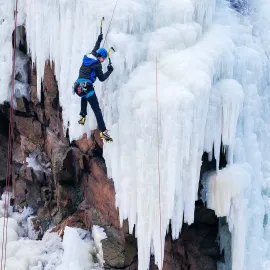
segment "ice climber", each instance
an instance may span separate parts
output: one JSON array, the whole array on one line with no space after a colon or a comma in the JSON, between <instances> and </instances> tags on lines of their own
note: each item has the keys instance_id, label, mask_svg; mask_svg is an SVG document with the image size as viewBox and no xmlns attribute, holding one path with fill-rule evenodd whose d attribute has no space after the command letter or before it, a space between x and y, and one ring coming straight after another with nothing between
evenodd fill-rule
<instances>
[{"instance_id":1,"label":"ice climber","mask_svg":"<svg viewBox=\"0 0 270 270\"><path fill-rule=\"evenodd\" d=\"M112 142L112 139L108 133L99 104L93 85L97 78L102 82L106 80L114 70L112 65L110 63L107 67L107 72L103 73L102 68L102 64L108 56L108 51L104 48L100 48L101 41L103 40L102 32L98 37L98 38L94 47L91 53L84 56L82 64L79 71L79 76L74 85L74 89L75 93L81 97L81 107L79 124L84 125L86 120L87 110L87 103L88 101L95 115L100 133L100 137L107 142Z\"/></svg>"}]
</instances>

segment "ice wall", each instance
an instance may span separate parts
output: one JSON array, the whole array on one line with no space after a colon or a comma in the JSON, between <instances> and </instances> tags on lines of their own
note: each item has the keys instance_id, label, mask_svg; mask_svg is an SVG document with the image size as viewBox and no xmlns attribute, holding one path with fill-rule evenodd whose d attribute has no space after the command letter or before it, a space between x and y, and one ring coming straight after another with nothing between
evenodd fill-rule
<instances>
[{"instance_id":1,"label":"ice wall","mask_svg":"<svg viewBox=\"0 0 270 270\"><path fill-rule=\"evenodd\" d=\"M0 103L10 99L10 88L12 69L12 44L11 46L12 38L12 34L14 27L14 23L12 15L13 9L13 5L12 1L0 0L0 75L1 73L0 80L1 92L0 99Z\"/></svg>"},{"instance_id":2,"label":"ice wall","mask_svg":"<svg viewBox=\"0 0 270 270\"><path fill-rule=\"evenodd\" d=\"M177 238L183 222L192 223L194 218L194 206L197 195L202 152L206 151L218 158L222 138L229 164L248 164L250 168L250 184L247 188L251 194L247 203L245 249L240 258L242 269L255 269L270 257L266 240L270 239L270 230L265 218L269 212L269 123L269 66L270 22L269 18L270 4L265 0L258 0L250 4L250 12L244 16L228 7L229 3L224 0L185 0L180 2L175 0L126 0L118 5L105 47L113 46L117 51L113 56L114 71L110 79L102 84L97 82L96 91L101 103L107 125L114 139L114 143L105 147L105 155L108 169L115 182L116 194L116 203L119 208L121 220L128 218L131 232L135 224L138 239L139 269L148 269L150 249L160 270L162 266L165 234L170 221L172 225L173 238ZM69 132L71 139L78 138L97 126L90 109L87 124L83 127L77 125L80 99L71 93L71 87L77 76L83 54L91 51L99 31L100 17L105 16L107 25L116 2L109 0L92 1L74 0L19 0L19 24L25 24L28 46L37 70L39 84L42 79L45 60L54 61L56 76L58 81L65 129L70 122ZM0 0L0 12L9 11L5 16L5 21L0 23L1 37L0 67L5 75L1 77L0 84L3 93L1 101L8 100L11 49L12 15L13 3ZM158 146L160 150L161 200L159 204L158 160L157 156ZM157 122L156 101L156 55L157 59L159 118ZM157 135L157 124L160 131Z\"/></svg>"},{"instance_id":3,"label":"ice wall","mask_svg":"<svg viewBox=\"0 0 270 270\"><path fill-rule=\"evenodd\" d=\"M210 173L206 180L205 186L206 190L207 207L214 210L218 217L222 217L226 216L229 225L229 229L232 234L232 241L231 245L232 251L232 265L231 269L245 269L244 258L245 260L246 233L248 221L248 203L250 199L251 172L251 168L246 164L233 164L235 165L230 165L217 173Z\"/></svg>"}]
</instances>

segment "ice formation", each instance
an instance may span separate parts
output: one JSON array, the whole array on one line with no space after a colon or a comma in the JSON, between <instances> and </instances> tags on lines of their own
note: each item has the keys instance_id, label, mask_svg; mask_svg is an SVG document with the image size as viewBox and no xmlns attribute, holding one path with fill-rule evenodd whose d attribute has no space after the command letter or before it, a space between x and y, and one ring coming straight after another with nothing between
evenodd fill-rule
<instances>
[{"instance_id":1,"label":"ice formation","mask_svg":"<svg viewBox=\"0 0 270 270\"><path fill-rule=\"evenodd\" d=\"M246 238L246 232L248 221L248 203L250 199L251 173L251 168L246 164L232 164L217 173L209 173L205 183L207 206L208 208L213 209L218 217L222 217L226 216L228 221L230 231L232 235L232 269L245 269L244 265Z\"/></svg>"},{"instance_id":2,"label":"ice formation","mask_svg":"<svg viewBox=\"0 0 270 270\"><path fill-rule=\"evenodd\" d=\"M232 233L232 257L240 260L233 263L233 270L267 268L270 258L270 227L268 223L270 208L269 189L270 179L269 84L270 22L269 16L270 4L268 0L242 1L249 5L242 14L232 9L227 0L184 0L180 2L175 0L126 0L118 5L105 46L114 46L116 52L113 56L114 73L106 83L96 83L96 90L109 128L115 143L105 147L106 162L116 187L116 203L119 208L121 220L128 218L131 232L135 224L138 241L139 269L147 269L151 250L160 269L163 263L164 239L170 221L172 225L173 238L177 238L181 229L183 213L185 222L192 223L194 218L194 206L197 196L202 153L208 151L210 160L213 156L218 159L222 139L227 156L228 170L218 172L216 179L223 179L225 187L247 176L249 185L240 185L236 192L231 194L233 201L220 201L219 197L207 202L221 214L227 214ZM58 81L65 128L69 127L70 139L76 139L97 126L92 113L88 117L87 124L83 127L77 125L80 99L72 94L71 87L77 76L83 55L91 50L99 31L99 20L105 15L107 25L116 2L109 0L92 1L74 0L19 0L19 24L25 24L28 47L37 70L38 86L42 79L45 61L54 61L56 76ZM1 90L0 103L9 99L11 64L11 36L13 25L13 1L0 0L0 38L0 86ZM234 200L244 205L245 217L245 228L240 235L233 233L240 226L238 221L243 215L242 209L234 210ZM158 146L160 150L161 178L161 225L159 221ZM157 67L158 83L159 121L156 116L156 55L158 59ZM240 244L241 250L235 250ZM218 205L225 205L221 210ZM157 124L160 131L157 135ZM251 196L245 197L246 192Z\"/></svg>"},{"instance_id":3,"label":"ice formation","mask_svg":"<svg viewBox=\"0 0 270 270\"><path fill-rule=\"evenodd\" d=\"M30 208L25 208L22 213L9 211L7 231L6 264L5 269L10 270L18 269L19 270L62 270L60 269L85 270L94 269L98 270L102 269L103 261L103 254L101 240L105 239L106 235L99 226L94 226L92 235L87 231L80 229L66 227L64 233L63 242L57 233L52 233L46 232L42 240L40 241L35 240L35 231L31 222L31 216L32 212ZM3 216L5 193L0 202L1 213L0 211L0 244L2 247L2 234L4 222ZM93 260L93 256L97 257L97 261ZM0 249L0 258L2 258L2 252ZM4 266L4 258L2 262Z\"/></svg>"}]
</instances>

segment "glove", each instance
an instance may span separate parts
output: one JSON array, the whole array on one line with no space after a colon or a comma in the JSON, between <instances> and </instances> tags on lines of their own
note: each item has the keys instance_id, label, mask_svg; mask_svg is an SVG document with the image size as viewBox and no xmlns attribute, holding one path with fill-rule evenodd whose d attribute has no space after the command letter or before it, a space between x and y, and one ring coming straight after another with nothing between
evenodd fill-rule
<instances>
[{"instance_id":1,"label":"glove","mask_svg":"<svg viewBox=\"0 0 270 270\"><path fill-rule=\"evenodd\" d=\"M112 72L114 69L112 65L110 63L107 67L107 70L110 72Z\"/></svg>"},{"instance_id":2,"label":"glove","mask_svg":"<svg viewBox=\"0 0 270 270\"><path fill-rule=\"evenodd\" d=\"M98 37L98 41L102 41L103 39L103 34L101 32Z\"/></svg>"}]
</instances>

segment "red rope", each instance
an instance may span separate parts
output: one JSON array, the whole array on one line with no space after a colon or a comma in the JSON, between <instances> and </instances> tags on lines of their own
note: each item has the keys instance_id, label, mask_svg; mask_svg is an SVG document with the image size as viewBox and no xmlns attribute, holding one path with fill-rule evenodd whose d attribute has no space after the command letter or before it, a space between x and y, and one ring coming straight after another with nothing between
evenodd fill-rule
<instances>
[{"instance_id":1,"label":"red rope","mask_svg":"<svg viewBox=\"0 0 270 270\"><path fill-rule=\"evenodd\" d=\"M13 117L14 113L13 108L14 99L15 85L15 70L16 48L16 36L17 20L18 0L16 0L16 7L15 5L14 21L13 50L12 71L12 85L10 103L10 111L9 115L10 119L9 124L9 134L8 147L7 162L6 183L7 190L9 190L11 179L11 164L12 150L13 128ZM9 197L9 193L8 191L6 197L5 195L4 214L4 222L3 226L2 243L1 265L1 270L5 270L6 268L6 257L7 239L8 217Z\"/></svg>"},{"instance_id":2,"label":"red rope","mask_svg":"<svg viewBox=\"0 0 270 270\"><path fill-rule=\"evenodd\" d=\"M163 261L162 254L162 222L161 203L161 186L160 167L160 149L159 144L160 146L159 133L159 111L158 92L158 59L156 55L156 105L157 111L156 109L157 115L157 151L158 167L158 171L159 189L159 213L160 231L160 246L161 266L161 270L162 268Z\"/></svg>"}]
</instances>

